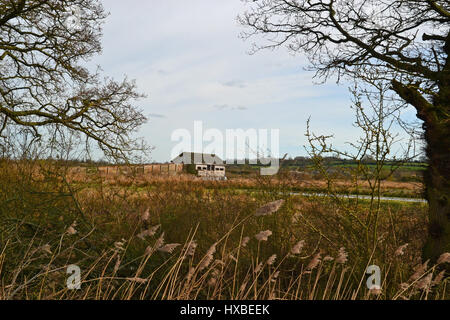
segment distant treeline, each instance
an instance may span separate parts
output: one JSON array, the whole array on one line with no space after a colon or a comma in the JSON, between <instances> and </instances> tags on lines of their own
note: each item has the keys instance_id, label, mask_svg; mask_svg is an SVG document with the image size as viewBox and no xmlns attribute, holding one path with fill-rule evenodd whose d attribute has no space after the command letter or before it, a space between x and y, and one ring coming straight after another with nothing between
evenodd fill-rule
<instances>
[{"instance_id":1,"label":"distant treeline","mask_svg":"<svg viewBox=\"0 0 450 320\"><path fill-rule=\"evenodd\" d=\"M369 165L376 165L376 160L369 157L366 157L364 160L358 161L348 159L344 159L337 157L325 157L320 160L326 166L346 166L344 167L352 166L356 166L360 164ZM312 158L308 157L304 157L298 156L300 157L284 159L280 160L280 167L292 167L305 168L313 166L314 162ZM425 159L418 160L405 162L400 166L405 167L411 167L416 168L420 170L420 168L424 169L428 166ZM257 164L250 164L250 160L246 159L245 162L241 160L238 164L231 164L232 167L245 165L246 166L256 167L265 166L259 163ZM388 160L384 162L384 166L390 166L399 165L399 161L393 160Z\"/></svg>"},{"instance_id":2,"label":"distant treeline","mask_svg":"<svg viewBox=\"0 0 450 320\"><path fill-rule=\"evenodd\" d=\"M38 161L55 162L60 164L70 166L76 166L97 167L102 166L121 165L104 160L92 160L86 159L80 160L78 159L64 160L56 158L39 159ZM376 160L369 157L367 157L363 160L359 162L354 160L344 159L337 157L325 157L320 160L326 166L356 166L361 163L367 165L376 165ZM291 167L306 168L314 165L314 161L309 157L298 156L300 157L284 159L280 159L280 167ZM239 167L243 166L250 167L261 167L266 165L259 162L255 164L255 160L247 159L236 161L232 164L230 160L226 162L227 166L232 167ZM409 161L402 164L402 167L411 167L420 170L429 167L424 158L419 160ZM398 165L400 162L393 160L388 160L384 162L385 166ZM154 162L149 164L168 164L171 162L159 163ZM12 159L0 158L0 161L12 160ZM25 159L14 159L15 161L27 160Z\"/></svg>"},{"instance_id":3,"label":"distant treeline","mask_svg":"<svg viewBox=\"0 0 450 320\"><path fill-rule=\"evenodd\" d=\"M348 159L344 159L336 157L325 157L321 159L323 164L329 166L352 166L360 164L371 165L376 165L376 160L367 156L364 160L358 161ZM298 157L294 158L288 159L283 160L281 166L285 166L306 167L312 165L313 163L312 159L308 157ZM405 162L402 166L406 166L421 167L426 168L427 164L424 159L418 160ZM398 165L400 161L392 160L385 161L385 165Z\"/></svg>"}]
</instances>

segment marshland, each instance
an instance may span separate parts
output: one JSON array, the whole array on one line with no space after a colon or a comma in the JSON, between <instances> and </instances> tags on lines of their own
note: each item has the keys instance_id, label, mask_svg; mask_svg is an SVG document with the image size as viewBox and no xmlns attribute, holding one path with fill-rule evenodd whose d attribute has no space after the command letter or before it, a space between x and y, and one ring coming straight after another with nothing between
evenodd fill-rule
<instances>
[{"instance_id":1,"label":"marshland","mask_svg":"<svg viewBox=\"0 0 450 320\"><path fill-rule=\"evenodd\" d=\"M239 0L144 0L0 0L0 300L446 300L450 299L450 1L444 0ZM185 153L222 157L226 162L173 163ZM169 169L157 172L146 170L149 166Z\"/></svg>"},{"instance_id":2,"label":"marshland","mask_svg":"<svg viewBox=\"0 0 450 320\"><path fill-rule=\"evenodd\" d=\"M450 258L443 254L439 265L422 261L422 250L427 234L427 203L378 202L375 194L373 201L329 196L321 197L293 195L291 191L296 181L286 173L279 176L246 178L245 183L239 177L225 181L204 181L193 175L183 173L176 176L160 175L129 175L103 176L91 169L89 175L74 176L67 165L57 161L1 161L1 204L1 299L290 299L448 299L448 282L440 266ZM366 268L375 264L381 267L382 285L380 290L368 290ZM68 290L67 283L67 265L78 265L81 270L81 290ZM258 185L258 192L248 187Z\"/></svg>"}]
</instances>

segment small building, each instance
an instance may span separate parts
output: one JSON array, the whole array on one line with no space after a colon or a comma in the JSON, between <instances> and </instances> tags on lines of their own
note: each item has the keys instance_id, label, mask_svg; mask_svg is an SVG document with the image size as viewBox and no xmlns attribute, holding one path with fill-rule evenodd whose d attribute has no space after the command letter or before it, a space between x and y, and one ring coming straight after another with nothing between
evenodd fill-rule
<instances>
[{"instance_id":1,"label":"small building","mask_svg":"<svg viewBox=\"0 0 450 320\"><path fill-rule=\"evenodd\" d=\"M171 162L175 164L183 164L185 167L187 172L190 173L195 174L200 177L207 179L226 180L226 168L224 162L221 158L214 154L208 154L187 152L184 152L171 161Z\"/></svg>"}]
</instances>

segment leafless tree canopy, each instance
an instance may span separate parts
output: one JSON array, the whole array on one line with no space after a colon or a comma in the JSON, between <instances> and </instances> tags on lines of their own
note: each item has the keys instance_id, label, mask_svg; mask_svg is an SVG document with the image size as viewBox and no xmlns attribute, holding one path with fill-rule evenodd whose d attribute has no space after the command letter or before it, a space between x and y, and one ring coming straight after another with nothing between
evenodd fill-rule
<instances>
[{"instance_id":1,"label":"leafless tree canopy","mask_svg":"<svg viewBox=\"0 0 450 320\"><path fill-rule=\"evenodd\" d=\"M10 127L30 128L33 135L37 137L41 136L45 130L66 130L77 133L88 141L96 142L107 156L122 157L139 147L136 140L131 138L137 127L144 123L146 119L140 111L131 105L132 101L141 96L136 92L134 83L127 80L117 82L111 79L100 77L99 71L92 73L82 66L89 58L101 52L101 24L107 16L98 0L0 0L0 135L5 134Z\"/></svg>"},{"instance_id":2,"label":"leafless tree canopy","mask_svg":"<svg viewBox=\"0 0 450 320\"><path fill-rule=\"evenodd\" d=\"M303 51L307 53L314 68L320 76L328 76L335 71L340 74L364 75L368 68L375 68L380 76L390 80L394 79L405 85L413 85L423 93L433 96L441 79L446 63L450 25L450 1L411 0L257 0L252 2L251 9L239 18L240 22L249 29L242 34L247 37L257 34L263 34L267 40L263 45L255 45L254 49L271 48L285 45L294 51Z\"/></svg>"},{"instance_id":3,"label":"leafless tree canopy","mask_svg":"<svg viewBox=\"0 0 450 320\"><path fill-rule=\"evenodd\" d=\"M243 0L249 3L247 12L240 16L239 20L246 29L243 34L244 38L261 35L265 38L262 45L255 45L254 50L286 46L292 51L306 53L310 60L312 69L316 70L319 77L325 79L334 74L364 81L375 76L377 80L386 81L401 100L415 107L417 111L417 117L423 121L424 137L427 144L426 151L429 162L429 168L425 176L425 194L429 204L430 224L429 228L430 238L424 249L424 257L436 259L442 252L450 251L450 119L450 1L446 0Z\"/></svg>"}]
</instances>

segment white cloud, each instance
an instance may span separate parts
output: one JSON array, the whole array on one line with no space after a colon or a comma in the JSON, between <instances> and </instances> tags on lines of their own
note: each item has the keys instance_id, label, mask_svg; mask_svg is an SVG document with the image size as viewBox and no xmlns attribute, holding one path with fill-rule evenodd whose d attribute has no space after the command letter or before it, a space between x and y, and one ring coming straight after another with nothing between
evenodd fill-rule
<instances>
[{"instance_id":1,"label":"white cloud","mask_svg":"<svg viewBox=\"0 0 450 320\"><path fill-rule=\"evenodd\" d=\"M281 128L281 148L289 149L289 153L302 152L306 121L309 116L325 127L349 132L345 127L352 123L352 111L348 108L349 102L346 87L338 87L333 84L319 86L313 85L312 74L301 69L306 63L303 57L294 57L283 50L261 52L251 56L247 54L251 44L238 38L240 30L235 17L244 10L241 0L192 0L188 1L170 0L161 1L151 0L104 0L104 6L111 14L104 27L104 53L93 62L102 65L106 74L121 77L126 74L131 78L136 78L139 90L147 94L148 98L139 103L151 120L140 131L156 149L153 156L156 161L169 161L171 148L175 145L170 140L172 131L179 128L192 129L194 120L203 120L206 126L224 130L228 128ZM298 140L298 150L294 146Z\"/></svg>"}]
</instances>

